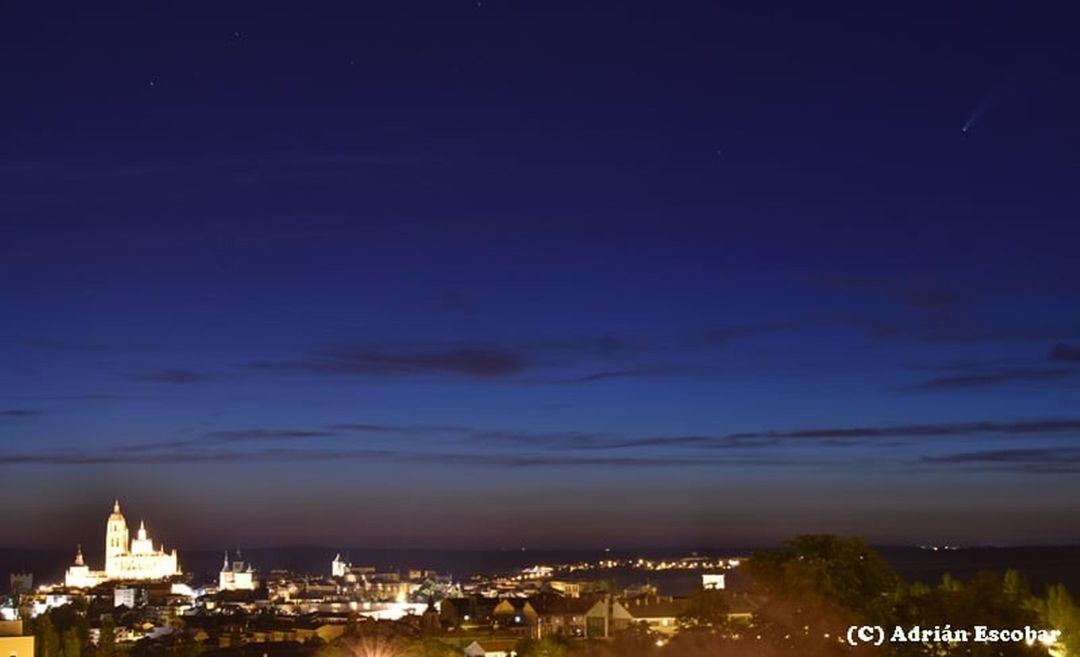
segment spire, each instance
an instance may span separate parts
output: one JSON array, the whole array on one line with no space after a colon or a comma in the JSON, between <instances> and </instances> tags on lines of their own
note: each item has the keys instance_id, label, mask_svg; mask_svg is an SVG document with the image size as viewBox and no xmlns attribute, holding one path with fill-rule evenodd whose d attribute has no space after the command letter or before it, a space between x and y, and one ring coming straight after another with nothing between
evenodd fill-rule
<instances>
[{"instance_id":1,"label":"spire","mask_svg":"<svg viewBox=\"0 0 1080 657\"><path fill-rule=\"evenodd\" d=\"M117 498L114 502L113 514L114 513L120 514L120 507L118 499Z\"/></svg>"},{"instance_id":2,"label":"spire","mask_svg":"<svg viewBox=\"0 0 1080 657\"><path fill-rule=\"evenodd\" d=\"M147 536L144 521L140 520L140 526L138 532L138 540L146 540Z\"/></svg>"},{"instance_id":3,"label":"spire","mask_svg":"<svg viewBox=\"0 0 1080 657\"><path fill-rule=\"evenodd\" d=\"M75 562L75 566L81 566L85 565L83 556L81 548L81 543L77 547L77 552Z\"/></svg>"},{"instance_id":4,"label":"spire","mask_svg":"<svg viewBox=\"0 0 1080 657\"><path fill-rule=\"evenodd\" d=\"M229 568L229 556L227 548L224 553L223 571L227 571Z\"/></svg>"}]
</instances>

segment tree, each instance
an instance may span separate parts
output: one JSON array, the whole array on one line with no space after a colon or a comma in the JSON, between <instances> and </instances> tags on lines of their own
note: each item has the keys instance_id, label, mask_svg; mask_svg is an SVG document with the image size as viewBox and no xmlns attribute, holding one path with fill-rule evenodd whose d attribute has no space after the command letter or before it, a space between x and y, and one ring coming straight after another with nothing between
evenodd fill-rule
<instances>
[{"instance_id":1,"label":"tree","mask_svg":"<svg viewBox=\"0 0 1080 657\"><path fill-rule=\"evenodd\" d=\"M201 651L201 647L184 634L180 633L174 633L167 641L168 648L165 653L166 657L195 657Z\"/></svg>"},{"instance_id":2,"label":"tree","mask_svg":"<svg viewBox=\"0 0 1080 657\"><path fill-rule=\"evenodd\" d=\"M685 628L719 628L727 626L729 608L723 591L699 587L690 600L689 606L679 617L679 625Z\"/></svg>"},{"instance_id":3,"label":"tree","mask_svg":"<svg viewBox=\"0 0 1080 657\"><path fill-rule=\"evenodd\" d=\"M75 627L70 627L64 631L62 639L63 647L63 657L81 657L82 647L83 644Z\"/></svg>"},{"instance_id":4,"label":"tree","mask_svg":"<svg viewBox=\"0 0 1080 657\"><path fill-rule=\"evenodd\" d=\"M902 580L882 558L861 539L853 538L846 539L831 535L802 535L785 542L785 547L778 550L757 550L748 564L756 581L773 590L816 596L850 610L859 610L869 620L878 620L886 616L891 605L890 597L901 591Z\"/></svg>"},{"instance_id":5,"label":"tree","mask_svg":"<svg viewBox=\"0 0 1080 657\"><path fill-rule=\"evenodd\" d=\"M88 652L91 646L90 635L90 624L86 614L86 605L84 604L82 609L76 617L72 627L75 631L82 653Z\"/></svg>"},{"instance_id":6,"label":"tree","mask_svg":"<svg viewBox=\"0 0 1080 657\"><path fill-rule=\"evenodd\" d=\"M36 645L38 646L38 657L61 657L61 647L60 638L50 614L46 613L39 618L35 626Z\"/></svg>"},{"instance_id":7,"label":"tree","mask_svg":"<svg viewBox=\"0 0 1080 657\"><path fill-rule=\"evenodd\" d=\"M754 635L797 653L823 655L838 653L841 647L837 639L852 625L889 625L894 615L895 602L903 589L903 582L890 566L860 538L845 539L830 535L803 535L786 542L782 548L754 552L747 566L758 592L768 601L756 611Z\"/></svg>"},{"instance_id":8,"label":"tree","mask_svg":"<svg viewBox=\"0 0 1080 657\"><path fill-rule=\"evenodd\" d=\"M440 640L433 637L426 637L412 641L406 652L407 657L460 657L460 651Z\"/></svg>"},{"instance_id":9,"label":"tree","mask_svg":"<svg viewBox=\"0 0 1080 657\"><path fill-rule=\"evenodd\" d=\"M229 635L229 648L237 648L243 644L243 633L241 627L235 624L230 627Z\"/></svg>"},{"instance_id":10,"label":"tree","mask_svg":"<svg viewBox=\"0 0 1080 657\"><path fill-rule=\"evenodd\" d=\"M351 627L346 634L317 650L315 657L411 657L411 650L418 645L431 649L436 649L432 643L425 644L416 638L414 629L398 623L379 621L368 621Z\"/></svg>"},{"instance_id":11,"label":"tree","mask_svg":"<svg viewBox=\"0 0 1080 657\"><path fill-rule=\"evenodd\" d=\"M570 654L569 647L565 641L555 637L547 637L539 640L533 639L525 639L518 643L516 652L519 657L563 657Z\"/></svg>"},{"instance_id":12,"label":"tree","mask_svg":"<svg viewBox=\"0 0 1080 657\"><path fill-rule=\"evenodd\" d=\"M1003 586L1005 594L1025 604L1031 600L1032 596L1029 583L1020 572L1014 569L1007 569L1003 578Z\"/></svg>"},{"instance_id":13,"label":"tree","mask_svg":"<svg viewBox=\"0 0 1080 657\"><path fill-rule=\"evenodd\" d=\"M407 641L399 637L380 634L369 634L352 640L347 645L346 657L407 657L408 653Z\"/></svg>"},{"instance_id":14,"label":"tree","mask_svg":"<svg viewBox=\"0 0 1080 657\"><path fill-rule=\"evenodd\" d=\"M950 626L969 630L978 624L998 628L1020 628L1039 625L1035 602L1018 574L1001 577L993 573L984 572L965 582L949 576L944 577L941 585L933 589L925 587L910 587L898 605L897 625L904 627L920 626L926 628ZM1039 649L1020 643L989 644L969 641L951 644L937 643L929 647L919 643L894 645L891 652L898 657L930 655L941 656L1001 657L1040 654Z\"/></svg>"},{"instance_id":15,"label":"tree","mask_svg":"<svg viewBox=\"0 0 1080 657\"><path fill-rule=\"evenodd\" d=\"M579 652L574 653L575 657L606 657L685 657L685 653L679 652L671 652L657 644L657 636L635 627L616 633L611 640L594 641L588 644Z\"/></svg>"},{"instance_id":16,"label":"tree","mask_svg":"<svg viewBox=\"0 0 1080 657\"><path fill-rule=\"evenodd\" d=\"M1050 628L1057 629L1062 633L1058 643L1068 657L1080 656L1080 608L1070 595L1065 586L1059 584L1049 588L1042 612L1043 619Z\"/></svg>"},{"instance_id":17,"label":"tree","mask_svg":"<svg viewBox=\"0 0 1080 657\"><path fill-rule=\"evenodd\" d=\"M963 587L963 583L954 577L949 573L945 573L939 586L939 590L949 592L957 592L961 591Z\"/></svg>"},{"instance_id":18,"label":"tree","mask_svg":"<svg viewBox=\"0 0 1080 657\"><path fill-rule=\"evenodd\" d=\"M104 615L102 619L99 639L97 644L96 657L115 657L116 651L116 625L111 615Z\"/></svg>"}]
</instances>

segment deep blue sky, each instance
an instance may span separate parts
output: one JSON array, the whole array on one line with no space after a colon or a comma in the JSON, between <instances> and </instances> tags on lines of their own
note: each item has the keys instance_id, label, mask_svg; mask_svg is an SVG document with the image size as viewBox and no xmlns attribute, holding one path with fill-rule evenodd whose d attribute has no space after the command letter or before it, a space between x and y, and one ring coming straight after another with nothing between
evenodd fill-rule
<instances>
[{"instance_id":1,"label":"deep blue sky","mask_svg":"<svg viewBox=\"0 0 1080 657\"><path fill-rule=\"evenodd\" d=\"M1080 11L1063 3L581 3L441 0L437 2L140 6L133 8L10 6L0 22L0 372L0 526L22 528L5 544L54 547L97 542L114 496L170 545L571 546L735 545L775 540L803 530L860 533L878 541L1077 542L1080 471L1080 257L1080 43L1074 37Z\"/></svg>"}]
</instances>

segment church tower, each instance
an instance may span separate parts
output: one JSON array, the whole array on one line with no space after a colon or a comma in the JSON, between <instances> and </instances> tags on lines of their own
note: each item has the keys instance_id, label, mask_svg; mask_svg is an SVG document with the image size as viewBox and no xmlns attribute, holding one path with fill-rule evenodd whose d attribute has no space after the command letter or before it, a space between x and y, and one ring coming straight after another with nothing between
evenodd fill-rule
<instances>
[{"instance_id":1,"label":"church tower","mask_svg":"<svg viewBox=\"0 0 1080 657\"><path fill-rule=\"evenodd\" d=\"M112 514L108 518L106 530L105 571L109 577L119 577L122 570L120 557L126 554L129 548L129 532L126 521L120 510L119 502L115 501Z\"/></svg>"}]
</instances>

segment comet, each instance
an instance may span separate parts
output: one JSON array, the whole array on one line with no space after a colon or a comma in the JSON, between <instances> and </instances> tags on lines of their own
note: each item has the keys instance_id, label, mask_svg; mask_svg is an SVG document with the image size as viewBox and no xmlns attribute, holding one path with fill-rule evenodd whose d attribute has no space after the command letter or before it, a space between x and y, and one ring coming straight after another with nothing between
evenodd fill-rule
<instances>
[{"instance_id":1,"label":"comet","mask_svg":"<svg viewBox=\"0 0 1080 657\"><path fill-rule=\"evenodd\" d=\"M1006 89L1006 83L1002 82L997 85L987 94L981 99L962 126L960 131L966 134L978 123L987 112L995 106L1002 97Z\"/></svg>"},{"instance_id":2,"label":"comet","mask_svg":"<svg viewBox=\"0 0 1080 657\"><path fill-rule=\"evenodd\" d=\"M961 129L962 133L968 133L989 109L995 104L999 94L993 93L982 99L966 120Z\"/></svg>"}]
</instances>

